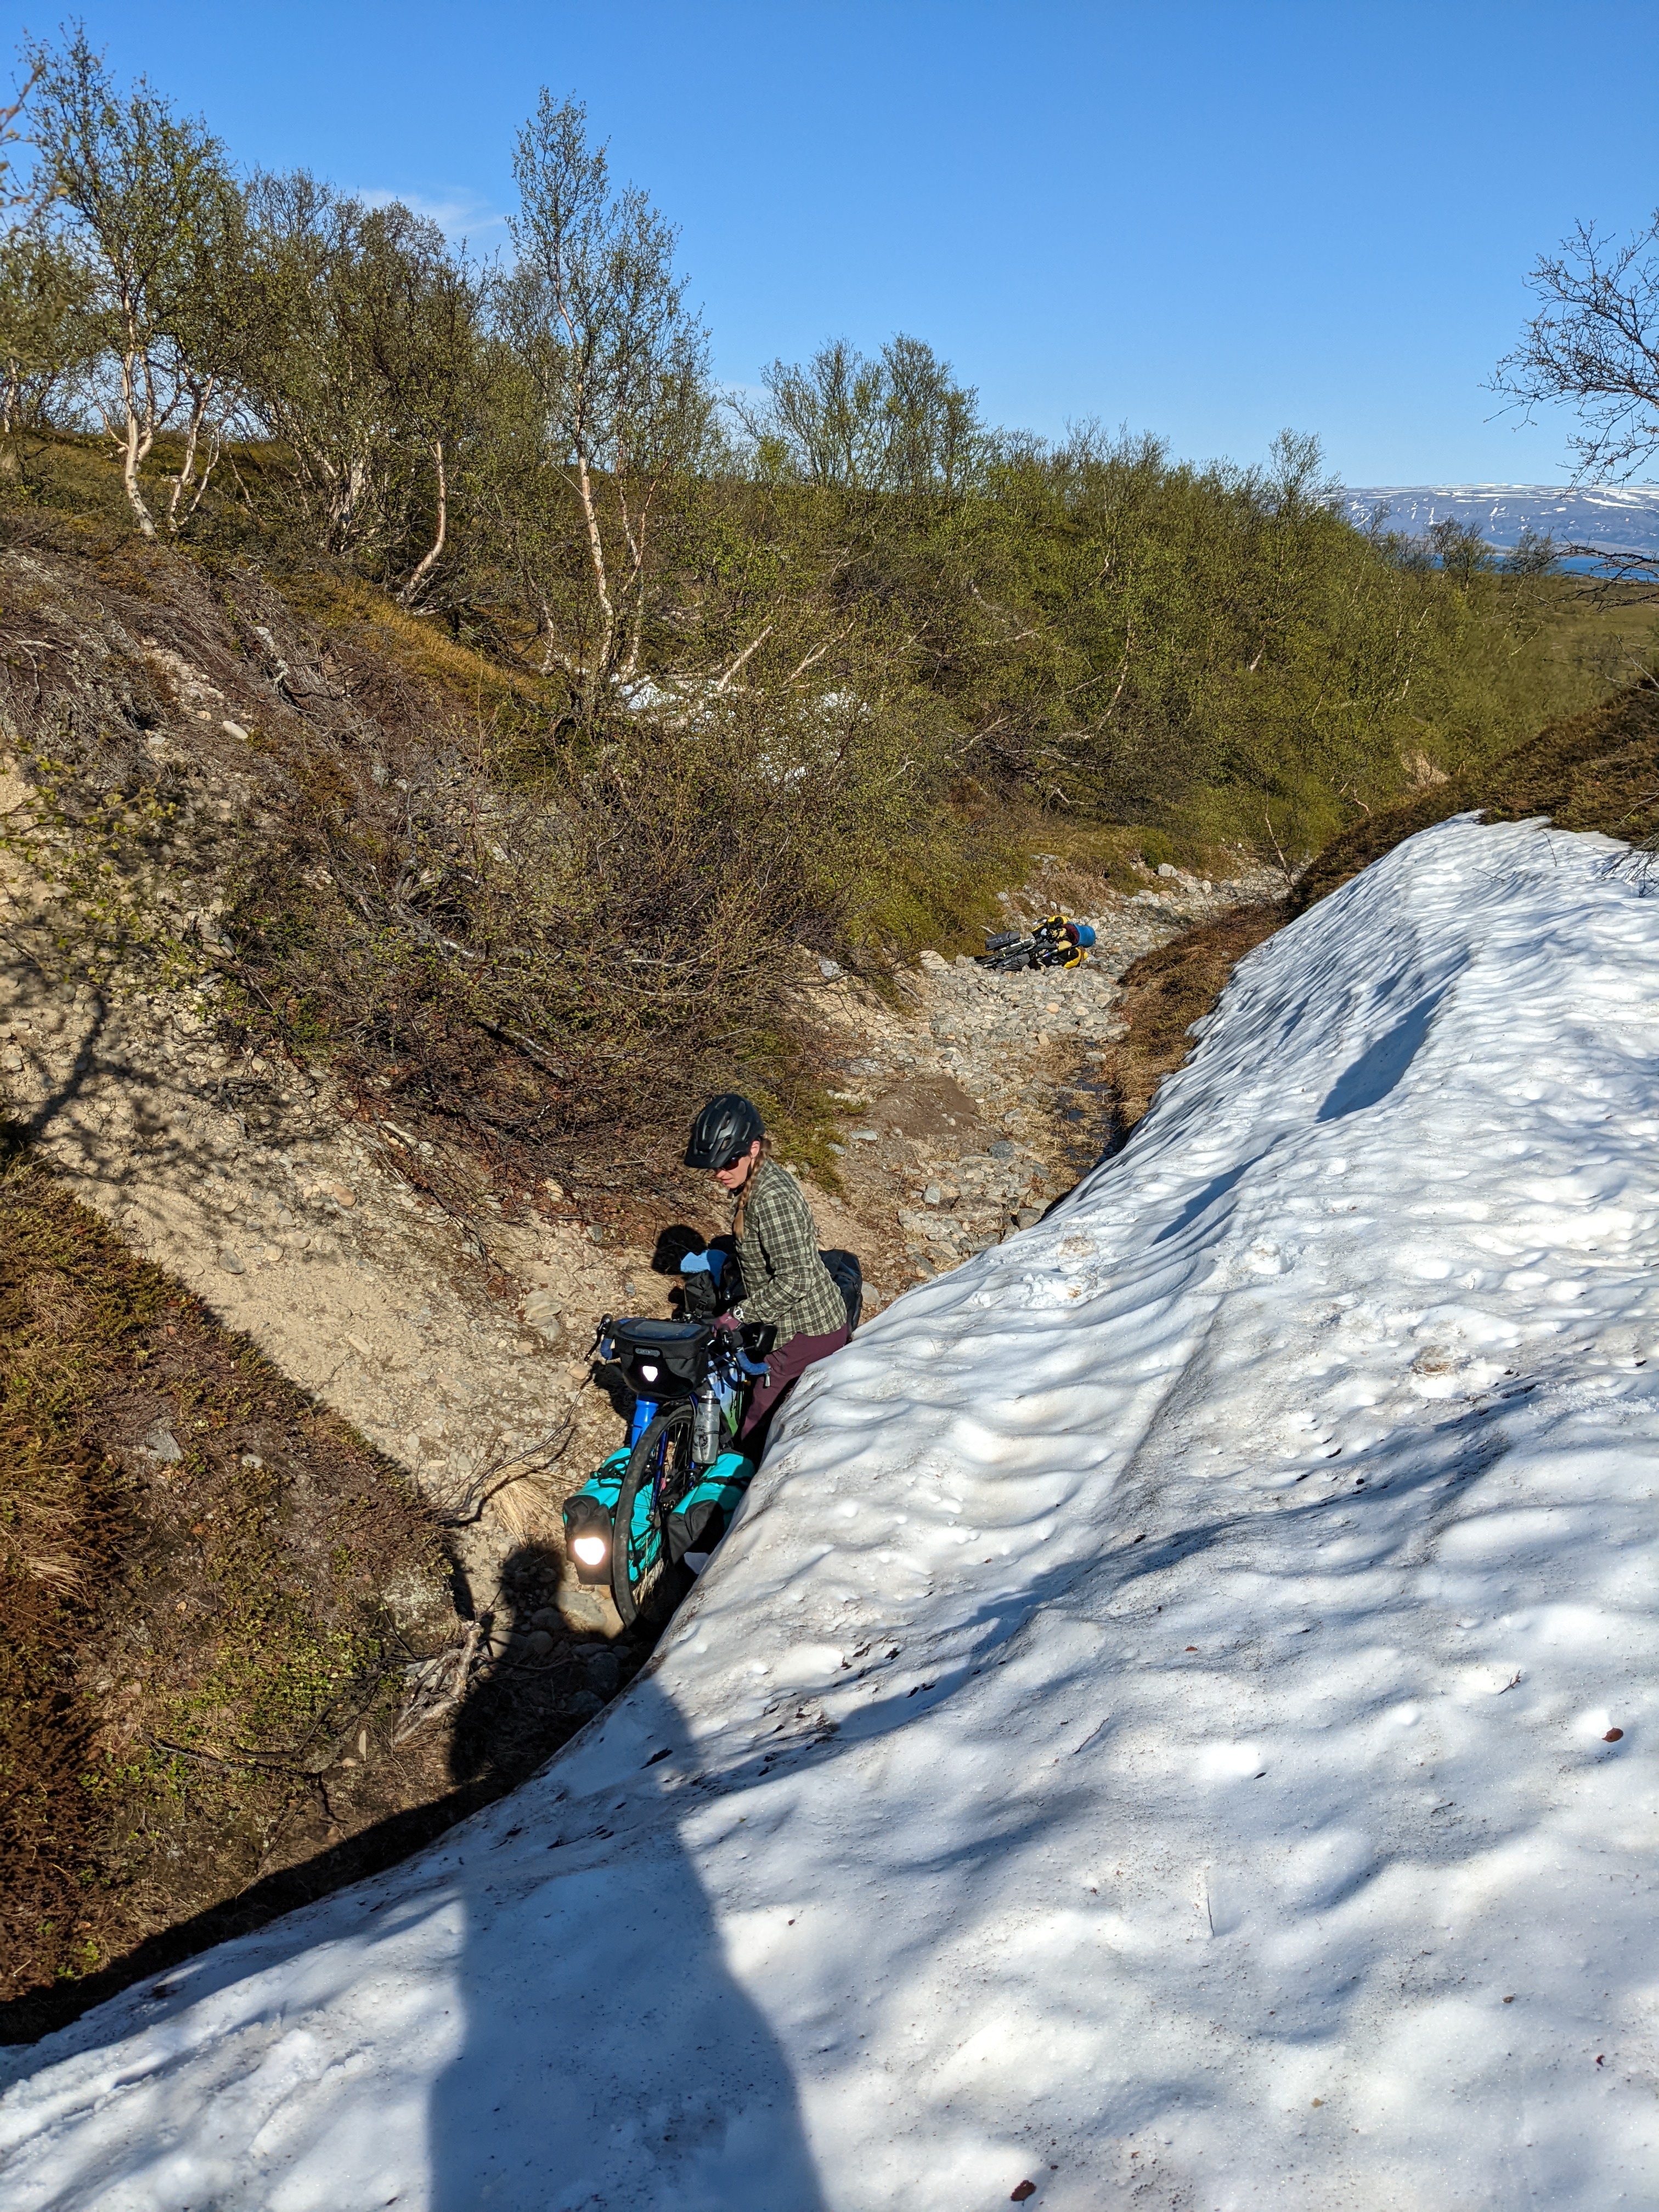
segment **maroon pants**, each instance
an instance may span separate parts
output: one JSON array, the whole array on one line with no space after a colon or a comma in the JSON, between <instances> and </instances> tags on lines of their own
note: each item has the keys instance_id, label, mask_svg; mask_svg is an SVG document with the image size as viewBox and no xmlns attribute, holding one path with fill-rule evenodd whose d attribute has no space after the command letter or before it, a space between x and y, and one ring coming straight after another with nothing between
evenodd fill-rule
<instances>
[{"instance_id":1,"label":"maroon pants","mask_svg":"<svg viewBox=\"0 0 1659 2212\"><path fill-rule=\"evenodd\" d=\"M847 1343L848 1330L844 1327L819 1335L794 1334L781 1349L775 1349L767 1355L768 1379L756 1386L738 1430L738 1442L757 1464L765 1448L770 1424L781 1402L805 1370Z\"/></svg>"}]
</instances>

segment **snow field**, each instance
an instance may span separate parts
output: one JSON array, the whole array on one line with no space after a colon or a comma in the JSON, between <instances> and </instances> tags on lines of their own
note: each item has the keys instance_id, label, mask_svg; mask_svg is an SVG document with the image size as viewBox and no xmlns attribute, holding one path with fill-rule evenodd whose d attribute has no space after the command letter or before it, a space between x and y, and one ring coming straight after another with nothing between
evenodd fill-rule
<instances>
[{"instance_id":1,"label":"snow field","mask_svg":"<svg viewBox=\"0 0 1659 2212\"><path fill-rule=\"evenodd\" d=\"M1655 2202L1659 1985L1650 1890L1656 1834L1654 1489L1659 1431L1659 904L1609 841L1463 818L1418 836L1251 955L1134 1140L1041 1226L902 1299L807 1381L740 1520L645 1676L538 1780L405 1867L128 1994L45 2045L8 2055L0 2130L8 2207L337 2212L361 2206L766 2212L963 2212L1034 2182L1034 2205L1091 2212L1121 2192L1143 2212L1435 2212Z\"/></svg>"}]
</instances>

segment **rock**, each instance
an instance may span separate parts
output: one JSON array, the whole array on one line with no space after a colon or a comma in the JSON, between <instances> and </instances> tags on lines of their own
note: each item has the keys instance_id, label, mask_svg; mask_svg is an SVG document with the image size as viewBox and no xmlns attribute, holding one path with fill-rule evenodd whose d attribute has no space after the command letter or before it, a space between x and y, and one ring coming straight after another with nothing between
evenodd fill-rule
<instances>
[{"instance_id":1,"label":"rock","mask_svg":"<svg viewBox=\"0 0 1659 2212\"><path fill-rule=\"evenodd\" d=\"M544 1182L542 1188L548 1199L555 1203L561 1200L564 1195L562 1186L556 1181L550 1179Z\"/></svg>"},{"instance_id":2,"label":"rock","mask_svg":"<svg viewBox=\"0 0 1659 2212\"><path fill-rule=\"evenodd\" d=\"M993 1141L987 1148L989 1157L1000 1160L1012 1159L1015 1155L1015 1146L1009 1139L1000 1139Z\"/></svg>"},{"instance_id":3,"label":"rock","mask_svg":"<svg viewBox=\"0 0 1659 2212\"><path fill-rule=\"evenodd\" d=\"M556 1345L565 1335L565 1328L562 1309L551 1292L543 1290L532 1292L525 1300L520 1310L521 1316L526 1326L535 1330L544 1342Z\"/></svg>"},{"instance_id":4,"label":"rock","mask_svg":"<svg viewBox=\"0 0 1659 2212\"><path fill-rule=\"evenodd\" d=\"M560 1617L556 1607L544 1607L532 1613L531 1625L533 1629L539 1630L556 1631L560 1625Z\"/></svg>"},{"instance_id":5,"label":"rock","mask_svg":"<svg viewBox=\"0 0 1659 2212\"><path fill-rule=\"evenodd\" d=\"M265 1463L261 1456L252 1452L243 1452L240 1457L240 1465L245 1469L256 1472L264 1469Z\"/></svg>"},{"instance_id":6,"label":"rock","mask_svg":"<svg viewBox=\"0 0 1659 2212\"><path fill-rule=\"evenodd\" d=\"M949 965L941 955L932 950L925 950L918 956L918 963L922 969L931 975L942 975L949 972Z\"/></svg>"},{"instance_id":7,"label":"rock","mask_svg":"<svg viewBox=\"0 0 1659 2212\"><path fill-rule=\"evenodd\" d=\"M566 1624L574 1629L588 1632L603 1630L614 1622L615 1617L609 1602L608 1595L592 1587L574 1586L561 1590L558 1600L558 1609Z\"/></svg>"},{"instance_id":8,"label":"rock","mask_svg":"<svg viewBox=\"0 0 1659 2212\"><path fill-rule=\"evenodd\" d=\"M923 1191L923 1203L931 1207L937 1207L942 1201L942 1193L939 1186L936 1183L929 1183Z\"/></svg>"},{"instance_id":9,"label":"rock","mask_svg":"<svg viewBox=\"0 0 1659 2212\"><path fill-rule=\"evenodd\" d=\"M1174 879L1178 874L1178 871L1170 862L1159 863L1155 872L1161 879Z\"/></svg>"},{"instance_id":10,"label":"rock","mask_svg":"<svg viewBox=\"0 0 1659 2212\"><path fill-rule=\"evenodd\" d=\"M820 956L817 963L821 974L825 981L836 981L844 973L840 964L832 959Z\"/></svg>"},{"instance_id":11,"label":"rock","mask_svg":"<svg viewBox=\"0 0 1659 2212\"><path fill-rule=\"evenodd\" d=\"M619 1685L620 1668L617 1655L610 1650L592 1651L586 1657L586 1667L589 1680L594 1689L605 1697L614 1695Z\"/></svg>"},{"instance_id":12,"label":"rock","mask_svg":"<svg viewBox=\"0 0 1659 2212\"><path fill-rule=\"evenodd\" d=\"M182 1450L169 1427L163 1422L158 1422L147 1432L142 1449L151 1456L164 1462L175 1463L182 1460Z\"/></svg>"},{"instance_id":13,"label":"rock","mask_svg":"<svg viewBox=\"0 0 1659 2212\"><path fill-rule=\"evenodd\" d=\"M552 1650L554 1639L551 1634L543 1628L533 1629L527 1638L526 1647L528 1653L532 1657L544 1658Z\"/></svg>"},{"instance_id":14,"label":"rock","mask_svg":"<svg viewBox=\"0 0 1659 2212\"><path fill-rule=\"evenodd\" d=\"M583 1690L574 1693L564 1701L566 1712L574 1717L585 1719L603 1710L604 1700L592 1691Z\"/></svg>"},{"instance_id":15,"label":"rock","mask_svg":"<svg viewBox=\"0 0 1659 2212\"><path fill-rule=\"evenodd\" d=\"M226 1247L221 1249L217 1256L217 1264L221 1270L234 1275L240 1275L246 1273L245 1263L233 1249Z\"/></svg>"}]
</instances>

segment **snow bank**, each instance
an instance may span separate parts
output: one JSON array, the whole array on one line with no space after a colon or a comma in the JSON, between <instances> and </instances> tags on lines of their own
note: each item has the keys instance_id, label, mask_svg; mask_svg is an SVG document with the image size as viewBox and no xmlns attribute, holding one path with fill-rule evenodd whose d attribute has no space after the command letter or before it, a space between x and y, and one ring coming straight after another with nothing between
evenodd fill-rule
<instances>
[{"instance_id":1,"label":"snow bank","mask_svg":"<svg viewBox=\"0 0 1659 2212\"><path fill-rule=\"evenodd\" d=\"M1648 1275L1659 1230L1659 911L1604 840L1457 821L1420 836L1253 954L1133 1143L1042 1226L900 1302L812 1380L739 1525L648 1674L539 1779L406 1868L203 1959L9 2062L7 2205L337 2212L362 2208L964 2212L1033 2182L1037 2206L1177 2208L1595 2208L1655 2201L1659 1972L1645 1889L1656 1839L1653 1568L1659 1321Z\"/></svg>"}]
</instances>

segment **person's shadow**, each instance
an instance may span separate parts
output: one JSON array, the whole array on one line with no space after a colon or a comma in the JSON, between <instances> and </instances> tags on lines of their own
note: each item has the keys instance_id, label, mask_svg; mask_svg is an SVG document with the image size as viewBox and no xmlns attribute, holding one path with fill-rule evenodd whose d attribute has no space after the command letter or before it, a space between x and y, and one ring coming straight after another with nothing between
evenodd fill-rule
<instances>
[{"instance_id":1,"label":"person's shadow","mask_svg":"<svg viewBox=\"0 0 1659 2212\"><path fill-rule=\"evenodd\" d=\"M823 2212L788 2063L760 2009L732 1974L708 1899L664 1801L678 1790L677 1754L687 1739L675 1707L653 1680L644 1680L564 1759L457 1834L451 1911L465 1914L453 1967L460 2048L433 2084L429 2110L430 2212L726 2212L741 2204L775 2212Z\"/></svg>"}]
</instances>

